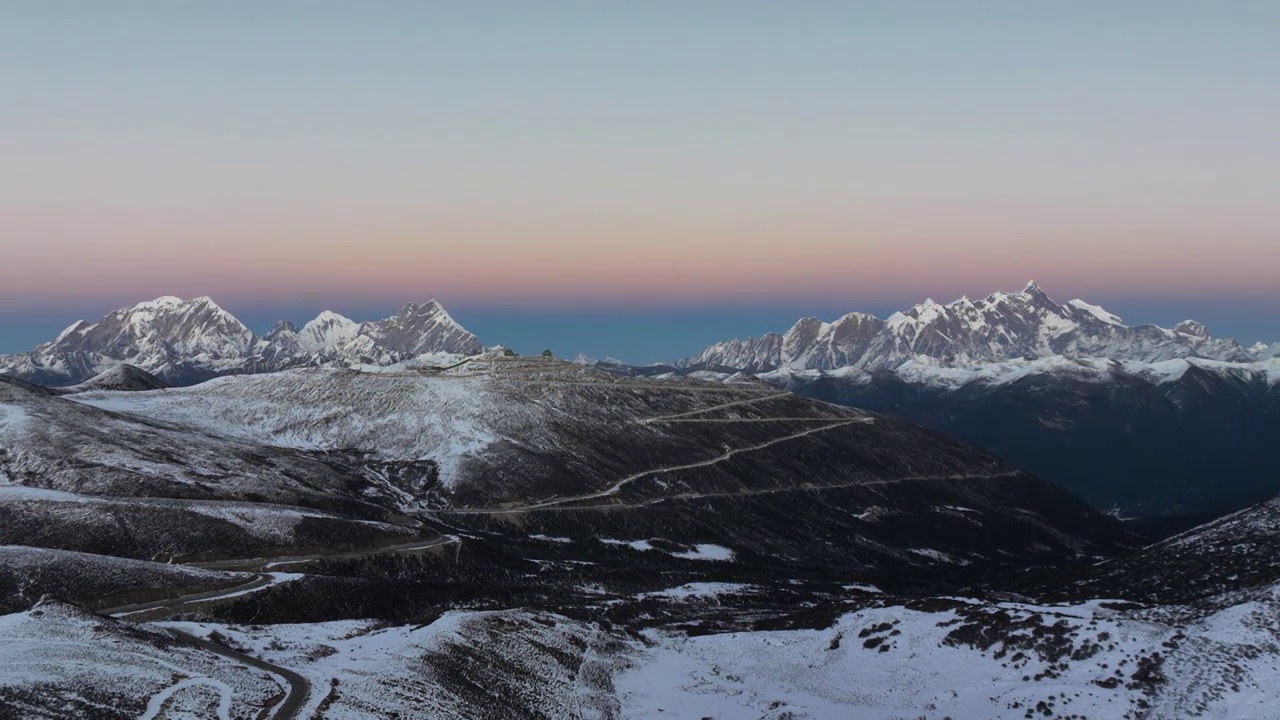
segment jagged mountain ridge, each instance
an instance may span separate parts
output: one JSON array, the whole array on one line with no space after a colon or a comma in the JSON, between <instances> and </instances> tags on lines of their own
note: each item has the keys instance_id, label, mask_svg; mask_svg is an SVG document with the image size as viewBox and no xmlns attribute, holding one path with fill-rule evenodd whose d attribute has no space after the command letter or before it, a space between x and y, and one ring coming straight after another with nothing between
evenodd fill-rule
<instances>
[{"instance_id":1,"label":"jagged mountain ridge","mask_svg":"<svg viewBox=\"0 0 1280 720\"><path fill-rule=\"evenodd\" d=\"M359 323L327 310L300 328L285 320L261 338L207 296L188 300L167 296L112 312L97 322L77 321L53 340L25 353L0 357L0 373L47 385L70 385L81 383L125 363L175 385L189 384L222 375L276 370L305 365L392 364L430 353L473 355L484 351L479 340L449 316L438 300L407 304L396 314L383 320Z\"/></svg>"},{"instance_id":2,"label":"jagged mountain ridge","mask_svg":"<svg viewBox=\"0 0 1280 720\"><path fill-rule=\"evenodd\" d=\"M1191 357L1244 363L1262 358L1267 348L1248 350L1233 340L1212 338L1203 324L1189 319L1169 329L1152 325L1126 326L1119 317L1079 299L1060 305L1047 296L1034 281L1017 293L996 292L977 302L964 298L944 305L929 300L884 319L856 311L831 322L805 317L783 334L774 333L711 345L698 354L675 363L679 367L715 365L757 372L779 368L825 370L847 367L890 370L914 359L929 359L947 367L1043 357L1100 358L1145 362L1155 362Z\"/></svg>"}]
</instances>

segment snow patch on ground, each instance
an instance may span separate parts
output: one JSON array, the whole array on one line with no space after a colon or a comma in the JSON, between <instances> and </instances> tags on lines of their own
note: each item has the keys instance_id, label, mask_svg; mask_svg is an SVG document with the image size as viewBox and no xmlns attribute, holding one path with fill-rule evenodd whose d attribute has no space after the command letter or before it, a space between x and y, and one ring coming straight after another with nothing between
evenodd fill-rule
<instances>
[{"instance_id":1,"label":"snow patch on ground","mask_svg":"<svg viewBox=\"0 0 1280 720\"><path fill-rule=\"evenodd\" d=\"M636 597L641 598L661 598L684 599L696 597L713 597L724 594L734 594L752 590L755 586L739 583L711 582L694 582L675 587L658 591L643 593Z\"/></svg>"},{"instance_id":2,"label":"snow patch on ground","mask_svg":"<svg viewBox=\"0 0 1280 720\"><path fill-rule=\"evenodd\" d=\"M608 545L625 546L638 551L649 551L657 549L647 540L640 540L628 541L605 538L597 538L600 542Z\"/></svg>"},{"instance_id":3,"label":"snow patch on ground","mask_svg":"<svg viewBox=\"0 0 1280 720\"><path fill-rule=\"evenodd\" d=\"M28 423L29 419L29 415L23 407L17 405L7 404L0 404L0 426L7 426L7 429L14 430L20 429Z\"/></svg>"},{"instance_id":4,"label":"snow patch on ground","mask_svg":"<svg viewBox=\"0 0 1280 720\"><path fill-rule=\"evenodd\" d=\"M669 553L675 557L694 560L717 561L732 561L735 556L734 552L728 548L722 546L711 544L700 544L690 551L677 552Z\"/></svg>"},{"instance_id":5,"label":"snow patch on ground","mask_svg":"<svg viewBox=\"0 0 1280 720\"><path fill-rule=\"evenodd\" d=\"M873 594L880 594L884 593L881 589L873 585L862 583L855 583L842 585L842 589L847 590L856 591Z\"/></svg>"},{"instance_id":6,"label":"snow patch on ground","mask_svg":"<svg viewBox=\"0 0 1280 720\"><path fill-rule=\"evenodd\" d=\"M906 551L937 562L943 562L964 565L969 562L956 558L948 553L929 548L913 548Z\"/></svg>"},{"instance_id":7,"label":"snow patch on ground","mask_svg":"<svg viewBox=\"0 0 1280 720\"><path fill-rule=\"evenodd\" d=\"M628 547L633 550L640 551L661 551L678 558L705 561L732 561L736 554L730 549L716 544L697 544L691 550L677 551L667 551L654 546L650 540L622 540L607 538L597 538L599 542L607 545Z\"/></svg>"}]
</instances>

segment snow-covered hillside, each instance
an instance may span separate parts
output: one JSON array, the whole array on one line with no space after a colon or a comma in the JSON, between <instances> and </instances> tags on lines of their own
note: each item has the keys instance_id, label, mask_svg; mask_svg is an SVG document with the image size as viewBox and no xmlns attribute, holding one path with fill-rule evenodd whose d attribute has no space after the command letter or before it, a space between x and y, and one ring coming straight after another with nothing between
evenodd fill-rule
<instances>
[{"instance_id":1,"label":"snow-covered hillside","mask_svg":"<svg viewBox=\"0 0 1280 720\"><path fill-rule=\"evenodd\" d=\"M52 600L22 612L0 616L0 716L7 718L140 718L152 720L162 717L252 717L274 705L281 692L279 681L270 673L226 660L194 646L179 642L161 629L144 628L108 619Z\"/></svg>"},{"instance_id":2,"label":"snow-covered hillside","mask_svg":"<svg viewBox=\"0 0 1280 720\"><path fill-rule=\"evenodd\" d=\"M1055 355L1036 359L1016 359L963 366L949 365L928 357L918 357L905 361L891 371L878 371L849 366L829 371L810 369L806 370L778 369L759 373L754 376L772 384L784 386L794 380L814 381L824 378L834 378L848 382L872 382L877 375L889 372L907 383L943 390L953 390L968 386L992 388L1013 383L1028 377L1049 375L1070 378L1086 382L1108 382L1120 379L1137 379L1160 387L1177 383L1192 369L1266 388L1280 384L1280 359L1275 358L1247 363L1238 363L1192 357L1171 359L1157 362L1121 361L1102 358L1073 358ZM704 371L702 377L729 381L733 373L709 373Z\"/></svg>"},{"instance_id":3,"label":"snow-covered hillside","mask_svg":"<svg viewBox=\"0 0 1280 720\"><path fill-rule=\"evenodd\" d=\"M143 391L163 389L170 386L149 373L129 364L121 364L110 368L82 383L64 388L57 388L58 392L65 393L85 392L94 390L105 391Z\"/></svg>"},{"instance_id":4,"label":"snow-covered hillside","mask_svg":"<svg viewBox=\"0 0 1280 720\"><path fill-rule=\"evenodd\" d=\"M1272 586L1241 603L1218 611L1185 615L1129 609L1106 600L1057 606L955 599L903 605L891 603L844 615L828 629L744 632L690 637L681 633L650 631L632 667L614 679L623 710L618 717L651 720L668 717L675 707L692 717L855 718L882 720L913 717L992 718L1264 718L1280 714L1280 622L1280 588Z\"/></svg>"},{"instance_id":5,"label":"snow-covered hillside","mask_svg":"<svg viewBox=\"0 0 1280 720\"><path fill-rule=\"evenodd\" d=\"M354 369L306 368L219 378L193 387L60 393L0 377L0 608L0 718L322 717L584 718L761 717L770 720L877 718L1258 718L1274 715L1280 695L1280 563L1275 562L1275 503L1150 547L1134 532L1061 490L969 445L877 414L807 399L744 375L649 378L549 359L484 356L449 367L412 361ZM1211 361L1190 359L1173 386L1211 388ZM1121 364L1043 358L1072 363L1079 374L1130 372ZM122 620L91 615L70 601Z\"/></svg>"},{"instance_id":6,"label":"snow-covered hillside","mask_svg":"<svg viewBox=\"0 0 1280 720\"><path fill-rule=\"evenodd\" d=\"M316 368L221 378L197 386L145 393L93 392L67 396L82 405L196 430L200 433L302 451L357 453L404 470L419 462L420 483L403 487L422 506L476 505L493 506L508 502L605 503L632 500L681 487L693 493L770 486L783 481L760 471L761 463L787 473L805 452L843 458L841 470L814 475L812 484L829 484L907 476L997 473L995 460L936 439L937 450L911 459L889 453L894 445L926 443L915 429L861 412L807 400L760 385L687 381L676 383L627 378L570 363L535 359L478 361L447 371L359 372Z\"/></svg>"},{"instance_id":7,"label":"snow-covered hillside","mask_svg":"<svg viewBox=\"0 0 1280 720\"><path fill-rule=\"evenodd\" d=\"M47 595L73 602L94 603L97 599L140 591L160 593L190 588L215 588L244 583L254 577L248 574L216 572L188 566L160 563L95 554L17 545L0 545L0 612L12 612L26 609ZM11 497L0 497L0 501L11 501Z\"/></svg>"},{"instance_id":8,"label":"snow-covered hillside","mask_svg":"<svg viewBox=\"0 0 1280 720\"><path fill-rule=\"evenodd\" d=\"M34 386L27 386L0 376L0 488L10 484L74 493L102 495L215 499L266 500L334 507L347 503L360 492L342 472L321 456L283 449L264 452L260 445L157 421L153 418L124 415L71 400L79 395L61 396ZM115 393L122 397L168 393L172 390Z\"/></svg>"},{"instance_id":9,"label":"snow-covered hillside","mask_svg":"<svg viewBox=\"0 0 1280 720\"><path fill-rule=\"evenodd\" d=\"M714 615L720 600L763 589L709 585L699 592L669 594L661 601L638 596L600 600L614 607L643 607L652 619L638 630L545 610L449 611L423 624L393 625L366 620L295 624L161 623L165 627L210 639L299 674L312 688L299 715L344 720L372 720L389 717L568 717L607 720L659 720L670 717L808 720L935 718L1094 718L1258 720L1280 713L1280 587L1268 586L1200 606L1145 607L1106 599L1066 604L996 601L970 597L898 598L848 591L851 606L815 627L694 633L676 619ZM112 637L118 624L100 620L97 636L81 630L90 620L62 606L48 605L0 619L16 643L0 652L2 658L30 662L40 638L59 641L45 663L0 672L0 701L35 688L61 687L129 709L170 695L194 708L228 701L254 708L265 702L253 674L199 663L185 647L164 656L145 643L154 630L124 644ZM135 671L152 656L182 669L178 677L203 678L216 692L167 693L159 679L143 673L141 682L111 689L110 674ZM98 672L74 678L55 664L70 658L95 662Z\"/></svg>"}]
</instances>

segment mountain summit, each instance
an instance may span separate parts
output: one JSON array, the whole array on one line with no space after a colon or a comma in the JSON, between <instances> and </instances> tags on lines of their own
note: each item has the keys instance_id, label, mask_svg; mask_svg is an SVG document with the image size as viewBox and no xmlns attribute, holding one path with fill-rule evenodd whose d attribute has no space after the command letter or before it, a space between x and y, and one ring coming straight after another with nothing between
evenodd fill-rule
<instances>
[{"instance_id":1,"label":"mountain summit","mask_svg":"<svg viewBox=\"0 0 1280 720\"><path fill-rule=\"evenodd\" d=\"M170 384L190 384L221 375L275 370L302 365L389 364L432 353L475 355L484 350L479 340L454 320L436 300L410 304L389 319L359 323L327 310L300 328L285 320L261 338L207 296L188 300L167 296L115 311L97 322L77 321L51 341L23 354L0 356L0 372L44 385L68 385L84 382L122 364L132 365Z\"/></svg>"},{"instance_id":2,"label":"mountain summit","mask_svg":"<svg viewBox=\"0 0 1280 720\"><path fill-rule=\"evenodd\" d=\"M690 358L677 362L678 366L726 366L754 372L778 368L829 370L845 367L888 370L914 359L925 358L942 365L958 366L1043 357L1088 357L1152 362L1191 357L1240 362L1255 358L1234 340L1212 339L1203 324L1188 320L1169 330L1152 325L1126 326L1119 317L1079 299L1058 305L1032 280L1018 293L996 292L977 302L964 298L943 305L930 300L883 319L861 313L850 313L830 323L804 317L785 333L717 343Z\"/></svg>"}]
</instances>

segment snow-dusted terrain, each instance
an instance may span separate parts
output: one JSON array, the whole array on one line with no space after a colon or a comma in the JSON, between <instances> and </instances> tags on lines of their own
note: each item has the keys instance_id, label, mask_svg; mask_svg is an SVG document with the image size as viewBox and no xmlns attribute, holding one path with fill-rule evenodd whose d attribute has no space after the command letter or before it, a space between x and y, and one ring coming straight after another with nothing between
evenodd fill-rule
<instances>
[{"instance_id":1,"label":"snow-dusted terrain","mask_svg":"<svg viewBox=\"0 0 1280 720\"><path fill-rule=\"evenodd\" d=\"M399 473L407 507L471 504L490 507L509 502L611 502L684 485L688 493L774 484L777 480L743 466L743 462L758 459L783 469L793 453L820 446L824 452L871 453L877 439L913 433L897 423L757 386L704 382L660 383L625 378L563 362L537 359L478 361L446 371L359 372L309 368L276 373L220 378L194 387L142 393L92 392L67 396L79 404L227 438L298 451L363 453L372 473ZM911 463L889 456L877 462L886 469L874 477L962 474L967 457L961 451L939 464ZM831 484L856 479L857 474L813 482Z\"/></svg>"},{"instance_id":2,"label":"snow-dusted terrain","mask_svg":"<svg viewBox=\"0 0 1280 720\"><path fill-rule=\"evenodd\" d=\"M0 718L161 718L196 717L226 719L255 716L277 703L282 692L279 682L266 672L235 663L176 640L161 629L139 627L94 615L66 604L49 601L25 611L0 616Z\"/></svg>"},{"instance_id":3,"label":"snow-dusted terrain","mask_svg":"<svg viewBox=\"0 0 1280 720\"><path fill-rule=\"evenodd\" d=\"M251 500L338 508L365 501L369 483L358 482L342 467L323 455L273 447L141 416L121 414L73 401L79 395L61 395L0 376L0 487L12 484L81 494ZM173 390L118 393L122 397L169 393Z\"/></svg>"},{"instance_id":4,"label":"snow-dusted terrain","mask_svg":"<svg viewBox=\"0 0 1280 720\"><path fill-rule=\"evenodd\" d=\"M1280 714L1280 587L1270 586L1240 605L1175 618L1167 611L1133 610L1101 600L1071 605L992 603L968 599L885 605L843 615L830 627L812 630L742 632L697 636L653 630L645 632L645 646L613 681L623 708L619 717L652 720L680 714L687 717L856 718L879 720L919 717L990 718L1269 718Z\"/></svg>"},{"instance_id":5,"label":"snow-dusted terrain","mask_svg":"<svg viewBox=\"0 0 1280 720\"><path fill-rule=\"evenodd\" d=\"M554 360L478 356L449 368L420 354L409 360L344 369L316 367L224 377L190 387L146 389L145 377L121 370L64 395L6 378L0 388L0 612L0 718L568 718L1134 718L1267 718L1280 711L1280 588L1275 501L1154 545L1061 490L969 445L877 414L810 400L746 375L650 378ZM1214 371L1214 361L1182 358L1178 387ZM1073 373L1138 374L1127 366L1080 359ZM306 342L348 334L351 327L328 317Z\"/></svg>"},{"instance_id":6,"label":"snow-dusted terrain","mask_svg":"<svg viewBox=\"0 0 1280 720\"><path fill-rule=\"evenodd\" d=\"M88 602L138 591L141 587L149 592L162 592L174 589L207 587L212 588L246 582L252 576L236 573L215 572L195 567L134 560L105 555L65 551L19 545L0 546L0 610L9 611L23 609L49 595L76 602Z\"/></svg>"}]
</instances>

